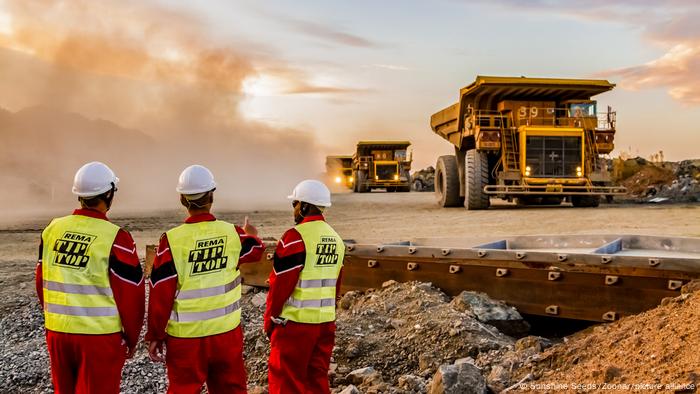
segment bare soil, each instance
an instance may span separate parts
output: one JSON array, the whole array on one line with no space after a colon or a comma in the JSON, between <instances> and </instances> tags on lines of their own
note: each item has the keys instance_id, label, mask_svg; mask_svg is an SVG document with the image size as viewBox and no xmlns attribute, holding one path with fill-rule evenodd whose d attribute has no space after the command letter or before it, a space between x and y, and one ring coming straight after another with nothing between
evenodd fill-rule
<instances>
[{"instance_id":1,"label":"bare soil","mask_svg":"<svg viewBox=\"0 0 700 394\"><path fill-rule=\"evenodd\" d=\"M511 204L497 202L487 211L467 211L462 208L443 209L436 206L432 193L375 193L365 194L340 194L334 196L334 205L327 213L327 219L345 239L380 242L439 237L495 238L513 235L622 233L700 237L700 204L680 205L651 205L605 204L598 208L574 208L568 205L557 207L521 208ZM552 350L542 364L536 364L532 371L543 381L561 377L585 379L607 377L612 382L628 382L648 376L657 376L665 382L677 381L681 384L695 378L685 372L677 374L668 365L679 363L683 372L697 353L687 350L698 346L697 330L683 337L691 328L676 324L676 320L686 320L697 327L698 296L683 302L693 306L677 312L671 303L639 321L624 320L615 326L595 328L590 336L572 340L576 350L571 353L566 343ZM8 355L23 352L33 357L18 356L17 362L26 363L27 367L11 369L30 373L16 378L27 380L26 392L45 392L48 386L46 371L28 371L29 365L45 365L43 341L35 300L33 279L41 230L50 221L50 215L43 214L36 217L4 222L0 217L0 321L9 319L17 321L10 327L26 327L26 333L13 331L12 347L4 350ZM112 216L114 222L129 229L135 238L142 258L147 244L155 244L163 231L180 223L184 217L184 211L157 212L152 215L130 214L119 210L118 201ZM289 204L282 200L278 209L258 210L232 210L215 212L219 218L241 224L246 215L257 226L262 236L269 239L277 238L293 224ZM251 317L247 331L246 347L250 354L264 353L267 345L260 335L259 320ZM161 376L163 371L150 368L144 349L140 349L136 359L129 362L126 368ZM248 361L251 382L264 383L264 358ZM22 350L17 345L23 336L29 348ZM339 336L339 342L349 344L352 338ZM654 369L653 375L642 375L646 367ZM630 362L644 367L626 368ZM74 207L67 207L60 215L68 213ZM252 306L246 314L256 313ZM664 367L659 363L662 359L667 361ZM594 345L595 349L589 349L586 343ZM625 354L613 356L623 349ZM665 343L664 338L675 338ZM614 344L623 344L611 350ZM339 362L344 358L338 353Z\"/></svg>"},{"instance_id":2,"label":"bare soil","mask_svg":"<svg viewBox=\"0 0 700 394\"><path fill-rule=\"evenodd\" d=\"M374 192L366 194L347 193L334 195L334 205L327 211L327 219L344 238L360 241L385 242L418 238L451 237L488 238L515 235L548 234L583 234L616 233L650 235L700 236L700 204L668 205L617 204L603 205L597 208L575 208L567 204L557 207L540 207L524 208L495 200L491 209L484 211L468 211L463 208L440 208L436 205L433 193L394 193ZM40 216L6 222L0 217L0 316L12 308L12 294L30 295L35 290L32 283L41 231L52 218L45 213ZM145 245L157 243L162 232L181 223L185 215L185 211L155 212L151 215L125 213L116 202L114 212L110 216L114 222L128 229L134 237L141 257L145 256ZM261 236L270 239L277 239L293 224L290 205L282 198L278 209L258 210L214 211L219 218L241 224L247 215L258 228ZM75 207L66 207L65 212L58 212L55 216L67 214Z\"/></svg>"}]
</instances>

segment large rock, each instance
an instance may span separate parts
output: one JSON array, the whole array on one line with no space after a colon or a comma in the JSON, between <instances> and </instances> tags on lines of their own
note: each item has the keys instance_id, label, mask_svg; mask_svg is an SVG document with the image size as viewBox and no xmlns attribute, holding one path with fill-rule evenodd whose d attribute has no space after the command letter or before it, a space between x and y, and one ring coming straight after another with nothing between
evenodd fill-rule
<instances>
[{"instance_id":1,"label":"large rock","mask_svg":"<svg viewBox=\"0 0 700 394\"><path fill-rule=\"evenodd\" d=\"M487 390L486 382L479 368L470 363L461 363L463 364L442 365L435 374L428 391L429 394L485 394Z\"/></svg>"},{"instance_id":2,"label":"large rock","mask_svg":"<svg viewBox=\"0 0 700 394\"><path fill-rule=\"evenodd\" d=\"M382 381L381 375L372 367L366 367L354 370L346 376L346 380L350 383L360 385L365 384L365 385L373 383Z\"/></svg>"},{"instance_id":3,"label":"large rock","mask_svg":"<svg viewBox=\"0 0 700 394\"><path fill-rule=\"evenodd\" d=\"M339 394L360 394L360 392L355 386L351 384L341 391L340 390Z\"/></svg>"},{"instance_id":4,"label":"large rock","mask_svg":"<svg viewBox=\"0 0 700 394\"><path fill-rule=\"evenodd\" d=\"M526 334L530 328L529 324L524 320L517 310L501 301L493 300L487 295L483 293L468 291L464 291L452 300L451 304L454 309L464 312L468 312L474 315L480 321L491 325L497 328L505 334L513 336L521 336Z\"/></svg>"}]
</instances>

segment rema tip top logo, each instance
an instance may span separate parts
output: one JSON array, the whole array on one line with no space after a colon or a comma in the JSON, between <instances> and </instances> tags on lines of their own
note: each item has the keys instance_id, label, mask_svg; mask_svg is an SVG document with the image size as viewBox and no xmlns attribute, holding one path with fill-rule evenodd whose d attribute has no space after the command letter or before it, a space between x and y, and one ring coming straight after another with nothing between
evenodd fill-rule
<instances>
[{"instance_id":1,"label":"rema tip top logo","mask_svg":"<svg viewBox=\"0 0 700 394\"><path fill-rule=\"evenodd\" d=\"M225 254L227 236L219 237L195 241L195 249L191 250L189 254L188 262L192 264L191 275L205 274L218 271L226 268L228 258Z\"/></svg>"},{"instance_id":2,"label":"rema tip top logo","mask_svg":"<svg viewBox=\"0 0 700 394\"><path fill-rule=\"evenodd\" d=\"M322 236L321 241L316 247L316 254L317 256L316 265L334 265L338 263L339 257L337 253L337 241L335 237L326 236Z\"/></svg>"},{"instance_id":3,"label":"rema tip top logo","mask_svg":"<svg viewBox=\"0 0 700 394\"><path fill-rule=\"evenodd\" d=\"M85 234L67 231L63 236L55 241L53 249L54 255L53 264L74 269L85 269L90 258L87 252L91 244L97 236Z\"/></svg>"}]
</instances>

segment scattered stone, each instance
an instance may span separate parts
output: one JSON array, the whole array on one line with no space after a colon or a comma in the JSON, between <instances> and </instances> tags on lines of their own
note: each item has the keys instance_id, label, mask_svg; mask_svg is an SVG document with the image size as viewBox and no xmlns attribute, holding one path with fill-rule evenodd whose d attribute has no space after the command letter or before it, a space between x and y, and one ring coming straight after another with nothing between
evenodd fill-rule
<instances>
[{"instance_id":1,"label":"scattered stone","mask_svg":"<svg viewBox=\"0 0 700 394\"><path fill-rule=\"evenodd\" d=\"M350 385L346 387L346 388L339 392L339 394L360 394L360 392L354 385Z\"/></svg>"},{"instance_id":2,"label":"scattered stone","mask_svg":"<svg viewBox=\"0 0 700 394\"><path fill-rule=\"evenodd\" d=\"M401 375L398 380L398 387L401 389L412 392L417 392L421 393L426 392L427 388L427 384L425 380L419 376L413 375Z\"/></svg>"},{"instance_id":3,"label":"scattered stone","mask_svg":"<svg viewBox=\"0 0 700 394\"><path fill-rule=\"evenodd\" d=\"M515 351L523 351L529 349L533 349L538 353L552 346L552 342L546 338L535 336L528 336L515 341Z\"/></svg>"},{"instance_id":4,"label":"scattered stone","mask_svg":"<svg viewBox=\"0 0 700 394\"><path fill-rule=\"evenodd\" d=\"M456 310L473 314L481 322L494 326L507 335L516 336L521 336L527 333L530 328L529 324L525 321L515 308L509 306L503 302L494 300L483 293L468 291L464 291L454 298L451 304Z\"/></svg>"},{"instance_id":5,"label":"scattered stone","mask_svg":"<svg viewBox=\"0 0 700 394\"><path fill-rule=\"evenodd\" d=\"M394 280L389 280L382 283L382 288L385 288L390 287L394 285L398 284L398 282Z\"/></svg>"},{"instance_id":6,"label":"scattered stone","mask_svg":"<svg viewBox=\"0 0 700 394\"><path fill-rule=\"evenodd\" d=\"M461 363L463 364L442 365L435 374L428 391L429 394L485 394L487 391L486 383L479 368L469 363Z\"/></svg>"},{"instance_id":7,"label":"scattered stone","mask_svg":"<svg viewBox=\"0 0 700 394\"><path fill-rule=\"evenodd\" d=\"M681 294L688 294L696 291L700 291L700 280L695 279L689 282L684 285L681 289Z\"/></svg>"},{"instance_id":8,"label":"scattered stone","mask_svg":"<svg viewBox=\"0 0 700 394\"><path fill-rule=\"evenodd\" d=\"M253 305L259 308L263 309L266 305L266 301L267 293L263 292L259 293L254 294L250 301Z\"/></svg>"},{"instance_id":9,"label":"scattered stone","mask_svg":"<svg viewBox=\"0 0 700 394\"><path fill-rule=\"evenodd\" d=\"M365 367L358 369L354 370L347 375L346 380L352 383L357 384L362 384L366 378L376 374L376 370L372 367Z\"/></svg>"},{"instance_id":10,"label":"scattered stone","mask_svg":"<svg viewBox=\"0 0 700 394\"><path fill-rule=\"evenodd\" d=\"M476 364L475 360L471 357L464 357L466 358L462 358L455 360L454 364L457 365L465 363L469 363L475 365L477 365Z\"/></svg>"}]
</instances>

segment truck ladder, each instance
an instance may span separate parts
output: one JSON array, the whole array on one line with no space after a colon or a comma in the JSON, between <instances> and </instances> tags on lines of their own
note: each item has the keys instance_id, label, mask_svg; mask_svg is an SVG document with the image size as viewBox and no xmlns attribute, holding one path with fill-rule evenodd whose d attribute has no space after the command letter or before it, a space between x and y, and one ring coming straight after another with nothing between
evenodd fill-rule
<instances>
[{"instance_id":1,"label":"truck ladder","mask_svg":"<svg viewBox=\"0 0 700 394\"><path fill-rule=\"evenodd\" d=\"M504 171L520 171L520 167L519 146L517 138L517 128L512 126L513 122L512 114L511 113L508 125L505 125L506 122L501 122L502 150L504 150L503 155L503 161Z\"/></svg>"}]
</instances>

